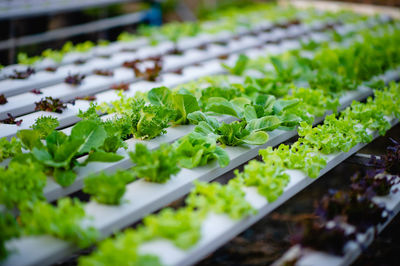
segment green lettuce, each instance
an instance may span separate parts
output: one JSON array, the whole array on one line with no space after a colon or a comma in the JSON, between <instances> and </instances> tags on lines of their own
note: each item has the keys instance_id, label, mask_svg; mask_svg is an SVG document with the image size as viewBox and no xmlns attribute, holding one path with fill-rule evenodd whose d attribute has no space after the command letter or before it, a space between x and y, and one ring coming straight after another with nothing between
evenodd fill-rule
<instances>
[{"instance_id":1,"label":"green lettuce","mask_svg":"<svg viewBox=\"0 0 400 266\"><path fill-rule=\"evenodd\" d=\"M28 159L21 163L15 160L10 162L7 168L0 167L0 204L5 206L11 209L27 202L34 202L38 200L44 200L43 190L47 182L47 178L43 171L42 166L31 160Z\"/></svg>"},{"instance_id":2,"label":"green lettuce","mask_svg":"<svg viewBox=\"0 0 400 266\"><path fill-rule=\"evenodd\" d=\"M197 209L211 211L220 214L226 214L235 219L240 219L256 212L250 204L245 199L245 194L237 183L230 183L227 185L222 185L216 182L210 183L205 183L195 182L195 188L191 192L186 200L187 206Z\"/></svg>"},{"instance_id":3,"label":"green lettuce","mask_svg":"<svg viewBox=\"0 0 400 266\"><path fill-rule=\"evenodd\" d=\"M143 178L147 181L151 182L164 183L170 179L172 175L176 174L181 170L178 166L178 157L176 152L172 145L164 143L165 144L161 144L159 148L155 150L148 150L147 146L143 144L137 143L134 152L130 152L129 154L132 161L135 165L133 169L137 177Z\"/></svg>"},{"instance_id":4,"label":"green lettuce","mask_svg":"<svg viewBox=\"0 0 400 266\"><path fill-rule=\"evenodd\" d=\"M60 131L54 131L48 135L43 143L40 141L41 135L37 130L20 130L17 135L25 146L30 150L34 158L52 172L55 179L61 186L67 186L73 183L76 177L74 169L77 166L83 166L90 162L113 162L121 160L124 157L113 153L106 152L99 149L107 137L107 133L102 125L92 120L83 120L75 125L72 129L70 135L68 136ZM82 164L76 159L87 154L89 155Z\"/></svg>"},{"instance_id":5,"label":"green lettuce","mask_svg":"<svg viewBox=\"0 0 400 266\"><path fill-rule=\"evenodd\" d=\"M124 194L126 190L126 184L133 182L135 178L134 174L130 171L123 171L119 170L112 174L101 173L96 175L91 175L84 180L83 192L91 195L93 199L100 203L104 204L113 205L119 205Z\"/></svg>"},{"instance_id":6,"label":"green lettuce","mask_svg":"<svg viewBox=\"0 0 400 266\"><path fill-rule=\"evenodd\" d=\"M225 145L232 146L236 146L244 144L257 145L261 145L267 142L269 137L267 133L261 130L263 128L256 128L255 125L251 128L252 131L246 129L246 121L238 122L240 121L235 121L229 124L223 122L220 124L215 118L211 118L207 116L202 112L198 111L193 113L189 115L189 119L193 124L197 124L194 130L194 132L217 139L218 142ZM261 122L259 125L262 126Z\"/></svg>"},{"instance_id":7,"label":"green lettuce","mask_svg":"<svg viewBox=\"0 0 400 266\"><path fill-rule=\"evenodd\" d=\"M181 89L173 92L169 89L165 87L152 88L153 89L149 91L147 97L151 104L158 106L163 106L170 109L174 110L177 114L174 120L174 124L188 124L189 122L187 115L200 109L199 105L195 96L185 89Z\"/></svg>"},{"instance_id":8,"label":"green lettuce","mask_svg":"<svg viewBox=\"0 0 400 266\"><path fill-rule=\"evenodd\" d=\"M231 67L225 64L222 64L223 67L228 70L231 74L240 76L241 75L243 74L246 69L249 59L246 55L242 54L240 54L233 67Z\"/></svg>"},{"instance_id":9,"label":"green lettuce","mask_svg":"<svg viewBox=\"0 0 400 266\"><path fill-rule=\"evenodd\" d=\"M174 143L174 147L175 147L178 158L178 162L181 167L186 168L192 168L205 165L212 161L216 159L221 167L225 167L229 164L230 160L228 155L226 151L222 148L217 145L215 138L209 137L193 132L191 134L187 135Z\"/></svg>"},{"instance_id":10,"label":"green lettuce","mask_svg":"<svg viewBox=\"0 0 400 266\"><path fill-rule=\"evenodd\" d=\"M286 187L290 180L290 176L284 172L284 168L282 166L268 162L265 163L254 160L251 160L244 168L243 172L235 171L236 178L232 182L246 185L251 187L252 186L257 187L258 192L266 198L270 202L274 201L284 192L284 188Z\"/></svg>"},{"instance_id":11,"label":"green lettuce","mask_svg":"<svg viewBox=\"0 0 400 266\"><path fill-rule=\"evenodd\" d=\"M6 241L8 240L19 236L21 231L20 226L19 226L17 221L12 214L0 212L0 231L2 232L0 235L0 262L8 256L9 252L6 247Z\"/></svg>"},{"instance_id":12,"label":"green lettuce","mask_svg":"<svg viewBox=\"0 0 400 266\"><path fill-rule=\"evenodd\" d=\"M83 226L83 221L88 217L85 217L85 212L82 203L77 199L64 198L57 201L57 206L53 206L53 205L44 201L38 201L34 203L27 204L21 209L20 222L23 227L23 233L27 235L49 235L71 242L81 248L85 248L90 246L97 240L99 235L97 230L91 226Z\"/></svg>"},{"instance_id":13,"label":"green lettuce","mask_svg":"<svg viewBox=\"0 0 400 266\"><path fill-rule=\"evenodd\" d=\"M3 137L5 138L0 138L0 162L1 162L6 159L11 158L21 153L22 153L22 145L20 141L15 138L12 138L11 141L8 141L7 138Z\"/></svg>"},{"instance_id":14,"label":"green lettuce","mask_svg":"<svg viewBox=\"0 0 400 266\"><path fill-rule=\"evenodd\" d=\"M162 134L165 134L166 132L165 128L169 127L169 122L175 120L176 114L174 110L158 105L146 105L144 100L135 100L132 104L130 109L126 115L131 122L131 134L135 137L141 139L151 139Z\"/></svg>"},{"instance_id":15,"label":"green lettuce","mask_svg":"<svg viewBox=\"0 0 400 266\"><path fill-rule=\"evenodd\" d=\"M39 132L41 138L43 139L45 138L59 126L59 122L57 119L50 116L41 116L43 117L39 117L31 127L32 129L37 131L38 132Z\"/></svg>"}]
</instances>

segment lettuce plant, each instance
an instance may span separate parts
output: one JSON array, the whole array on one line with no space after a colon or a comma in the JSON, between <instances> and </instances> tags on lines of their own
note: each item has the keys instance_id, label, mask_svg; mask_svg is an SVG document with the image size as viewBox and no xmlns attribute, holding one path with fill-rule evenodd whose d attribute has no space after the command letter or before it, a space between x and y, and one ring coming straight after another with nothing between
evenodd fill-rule
<instances>
[{"instance_id":1,"label":"lettuce plant","mask_svg":"<svg viewBox=\"0 0 400 266\"><path fill-rule=\"evenodd\" d=\"M245 194L237 183L230 183L225 186L215 182L211 183L205 183L195 182L195 188L191 192L186 200L187 206L204 211L205 210L228 215L234 219L239 219L255 213L255 211L251 205L245 200Z\"/></svg>"},{"instance_id":2,"label":"lettuce plant","mask_svg":"<svg viewBox=\"0 0 400 266\"><path fill-rule=\"evenodd\" d=\"M20 141L13 137L10 142L9 140L8 142L7 138L3 137L5 138L0 138L0 162L1 162L6 159L11 158L23 152L21 151L22 146Z\"/></svg>"},{"instance_id":3,"label":"lettuce plant","mask_svg":"<svg viewBox=\"0 0 400 266\"><path fill-rule=\"evenodd\" d=\"M227 99L220 97L212 97L208 99L205 110L213 113L229 115L245 120L249 123L252 123L251 128L255 128L258 130L271 131L279 127L286 130L291 130L302 121L305 121L309 123L313 123L313 117L307 112L307 108L304 107L305 103L298 99L278 99L270 95L258 95L253 101L244 97L235 98L229 101Z\"/></svg>"},{"instance_id":4,"label":"lettuce plant","mask_svg":"<svg viewBox=\"0 0 400 266\"><path fill-rule=\"evenodd\" d=\"M121 115L113 121L119 126L123 126L128 131L128 135L134 136L135 138L142 139L151 139L167 132L164 130L170 126L170 122L175 120L176 116L176 111L163 105L158 105L148 104L141 98L125 97L119 93L120 99L111 103L111 106L104 104L95 108L105 112L115 112Z\"/></svg>"},{"instance_id":5,"label":"lettuce plant","mask_svg":"<svg viewBox=\"0 0 400 266\"><path fill-rule=\"evenodd\" d=\"M96 111L97 106L95 104L91 104L91 105L85 113L80 110L78 116L84 120L91 120L100 125L105 129L107 135L103 145L100 148L106 152L116 152L120 148L126 148L127 146L124 140L128 138L130 135L131 122L125 117L116 117L105 120L102 120L98 113Z\"/></svg>"},{"instance_id":6,"label":"lettuce plant","mask_svg":"<svg viewBox=\"0 0 400 266\"><path fill-rule=\"evenodd\" d=\"M14 238L19 236L20 234L21 229L13 215L8 213L0 212L0 231L2 232L0 235L0 262L8 256L9 252L7 249L5 244L7 240Z\"/></svg>"},{"instance_id":7,"label":"lettuce plant","mask_svg":"<svg viewBox=\"0 0 400 266\"><path fill-rule=\"evenodd\" d=\"M89 256L84 256L79 258L79 265L85 266L101 264L126 264L127 260L131 265L161 265L159 258L153 255L138 253L139 245L157 238L166 239L170 241L177 247L181 249L186 250L190 248L197 243L201 236L201 222L204 217L202 212L193 211L191 208L183 208L176 211L168 208L156 214L150 215L143 219L143 224L136 229L128 229L123 234L117 235L115 239L107 239L100 244L98 250Z\"/></svg>"},{"instance_id":8,"label":"lettuce plant","mask_svg":"<svg viewBox=\"0 0 400 266\"><path fill-rule=\"evenodd\" d=\"M373 202L370 194L360 194L357 190L343 191L345 190L337 191L332 190L322 198L315 213L323 220L331 220L336 217L340 217L348 223L356 226L358 231L364 232L372 226L376 226L383 223L387 220L388 216L384 214L386 212L386 208Z\"/></svg>"},{"instance_id":9,"label":"lettuce plant","mask_svg":"<svg viewBox=\"0 0 400 266\"><path fill-rule=\"evenodd\" d=\"M260 145L265 143L268 139L268 134L265 132L257 128L251 128L252 132L246 128L246 121L238 122L240 121L235 121L229 124L223 123L225 122L220 123L214 118L207 117L205 114L199 111L189 114L188 118L192 123L197 125L194 130L194 132L217 139L218 142L225 145L232 146L236 146L244 144L255 145Z\"/></svg>"},{"instance_id":10,"label":"lettuce plant","mask_svg":"<svg viewBox=\"0 0 400 266\"><path fill-rule=\"evenodd\" d=\"M31 160L27 160L24 162L19 162L16 160L10 162L7 168L0 167L0 180L1 184L0 191L0 204L10 209L17 207L28 202L34 202L40 200L44 200L43 190L47 181L47 176L44 174L42 166Z\"/></svg>"},{"instance_id":11,"label":"lettuce plant","mask_svg":"<svg viewBox=\"0 0 400 266\"><path fill-rule=\"evenodd\" d=\"M76 86L77 86L81 85L83 80L84 80L86 76L85 75L77 74L71 75L73 74L69 74L65 79L64 82L71 85Z\"/></svg>"},{"instance_id":12,"label":"lettuce plant","mask_svg":"<svg viewBox=\"0 0 400 266\"><path fill-rule=\"evenodd\" d=\"M58 119L50 116L42 116L37 119L36 120L35 122L30 128L39 132L41 138L44 139L51 133L59 126L59 122Z\"/></svg>"},{"instance_id":13,"label":"lettuce plant","mask_svg":"<svg viewBox=\"0 0 400 266\"><path fill-rule=\"evenodd\" d=\"M233 67L231 67L225 64L222 64L223 67L228 70L231 74L239 76L243 74L243 73L246 69L247 64L249 60L249 59L246 55L242 54L240 54L238 58Z\"/></svg>"},{"instance_id":14,"label":"lettuce plant","mask_svg":"<svg viewBox=\"0 0 400 266\"><path fill-rule=\"evenodd\" d=\"M153 255L144 254L138 253L138 247L143 241L143 237L132 229L128 229L122 234L117 234L114 239L109 238L99 243L97 250L93 252L90 256L79 256L79 265L82 266L105 265L123 265L128 262L133 265L145 265L160 266L162 265L158 257Z\"/></svg>"},{"instance_id":15,"label":"lettuce plant","mask_svg":"<svg viewBox=\"0 0 400 266\"><path fill-rule=\"evenodd\" d=\"M220 166L221 167L225 167L229 164L230 160L228 155L226 151L222 148L217 145L215 138L204 136L197 133L193 132L175 142L173 146L176 150L179 165L184 168L193 168L205 165L212 161L216 159Z\"/></svg>"},{"instance_id":16,"label":"lettuce plant","mask_svg":"<svg viewBox=\"0 0 400 266\"><path fill-rule=\"evenodd\" d=\"M400 175L400 146L399 142L395 141L396 140L391 139L393 146L391 146L387 147L387 151L386 154L382 155L380 159L374 158L373 158L369 164L369 165L381 170L387 173L394 175Z\"/></svg>"},{"instance_id":17,"label":"lettuce plant","mask_svg":"<svg viewBox=\"0 0 400 266\"><path fill-rule=\"evenodd\" d=\"M233 182L238 182L239 184L243 184L247 186L253 186L257 188L258 192L268 200L268 202L272 202L276 200L283 192L290 180L289 174L284 173L284 168L277 164L273 164L269 162L264 163L255 160L251 160L244 168L243 172L239 172L238 170L235 170L235 174L236 178Z\"/></svg>"},{"instance_id":18,"label":"lettuce plant","mask_svg":"<svg viewBox=\"0 0 400 266\"><path fill-rule=\"evenodd\" d=\"M118 161L124 157L110 152L106 152L100 148L104 144L107 134L103 126L92 120L85 120L78 123L73 127L69 136L59 131L52 131L45 139L44 143L40 142L41 134L38 130L20 130L17 135L25 147L31 151L31 155L51 172L58 183L63 186L67 186L73 183L76 177L74 169L77 166L81 166L93 161L108 162L113 162ZM84 155L88 155L84 162L80 163L77 159Z\"/></svg>"},{"instance_id":19,"label":"lettuce plant","mask_svg":"<svg viewBox=\"0 0 400 266\"><path fill-rule=\"evenodd\" d=\"M219 136L218 141L225 145L232 146L237 146L242 144L259 145L264 144L269 138L267 133L262 131L249 131L246 127L246 122L241 122L235 121L227 125L224 121L216 130L215 133Z\"/></svg>"},{"instance_id":20,"label":"lettuce plant","mask_svg":"<svg viewBox=\"0 0 400 266\"><path fill-rule=\"evenodd\" d=\"M101 173L97 175L92 175L88 177L84 180L84 184L83 191L86 193L91 195L93 199L100 203L104 204L113 205L119 205L124 194L126 190L126 184L132 182L135 178L132 172L128 171L119 171L109 175L105 173Z\"/></svg>"},{"instance_id":21,"label":"lettuce plant","mask_svg":"<svg viewBox=\"0 0 400 266\"><path fill-rule=\"evenodd\" d=\"M0 119L0 123L13 125L20 126L23 121L22 119L17 120L12 114L8 113L7 114L8 118L1 120Z\"/></svg>"},{"instance_id":22,"label":"lettuce plant","mask_svg":"<svg viewBox=\"0 0 400 266\"><path fill-rule=\"evenodd\" d=\"M156 81L160 74L162 70L162 58L160 57L150 57L152 58L143 59L145 60L138 59L131 61L127 61L123 63L124 68L125 67L130 68L134 71L135 75L135 77L140 78L142 78L148 81ZM147 67L143 69L139 66L145 61L150 61L154 64L153 65L152 67Z\"/></svg>"},{"instance_id":23,"label":"lettuce plant","mask_svg":"<svg viewBox=\"0 0 400 266\"><path fill-rule=\"evenodd\" d=\"M139 233L142 234L145 240L150 240L157 237L168 239L176 246L181 249L186 250L193 246L201 237L201 223L203 219L203 213L201 212L194 211L190 208L182 208L178 210L174 210L170 208L165 208L158 214L146 216L143 220L143 226L138 229Z\"/></svg>"},{"instance_id":24,"label":"lettuce plant","mask_svg":"<svg viewBox=\"0 0 400 266\"><path fill-rule=\"evenodd\" d=\"M259 153L262 157L264 162L269 163L276 163L283 166L288 169L298 169L304 171L308 176L312 178L316 178L319 176L320 172L326 165L326 159L318 154L318 150L309 146L303 145L299 142L295 142L292 146L290 146L283 144L279 145L275 150L271 147L267 147L267 148L259 151Z\"/></svg>"},{"instance_id":25,"label":"lettuce plant","mask_svg":"<svg viewBox=\"0 0 400 266\"><path fill-rule=\"evenodd\" d=\"M0 94L0 105L3 105L7 103L8 101L4 94Z\"/></svg>"},{"instance_id":26,"label":"lettuce plant","mask_svg":"<svg viewBox=\"0 0 400 266\"><path fill-rule=\"evenodd\" d=\"M23 233L27 235L50 235L70 242L81 248L86 248L93 244L98 239L99 233L94 227L83 225L83 221L87 219L82 203L77 199L64 198L57 201L57 206L53 206L53 205L44 201L38 201L34 203L27 204L21 208L20 222L23 226Z\"/></svg>"},{"instance_id":27,"label":"lettuce plant","mask_svg":"<svg viewBox=\"0 0 400 266\"><path fill-rule=\"evenodd\" d=\"M218 86L209 86L203 89L198 89L200 93L199 100L200 105L204 111L206 107L207 109L208 100L215 97L224 98L229 101L242 96L242 94L241 90L233 86L226 86L220 85Z\"/></svg>"},{"instance_id":28,"label":"lettuce plant","mask_svg":"<svg viewBox=\"0 0 400 266\"><path fill-rule=\"evenodd\" d=\"M148 92L147 97L151 104L158 106L163 106L173 110L176 112L176 116L174 120L174 124L188 124L189 122L187 116L191 113L199 110L200 109L196 98L188 91L184 89L181 89L175 92L172 91L165 87L157 87L159 88L154 88Z\"/></svg>"},{"instance_id":29,"label":"lettuce plant","mask_svg":"<svg viewBox=\"0 0 400 266\"><path fill-rule=\"evenodd\" d=\"M292 89L292 95L284 97L284 99L301 99L307 111L311 114L317 117L321 117L329 110L336 112L339 105L339 99L328 94L327 94L322 90L315 89L297 88Z\"/></svg>"},{"instance_id":30,"label":"lettuce plant","mask_svg":"<svg viewBox=\"0 0 400 266\"><path fill-rule=\"evenodd\" d=\"M154 151L148 150L146 145L138 143L135 148L135 151L129 153L130 157L132 161L135 165L133 169L137 177L143 178L147 181L151 182L164 183L170 179L172 175L177 174L180 170L178 163L179 159L175 150L172 145L166 144L165 143L160 145L159 149L153 150Z\"/></svg>"},{"instance_id":31,"label":"lettuce plant","mask_svg":"<svg viewBox=\"0 0 400 266\"><path fill-rule=\"evenodd\" d=\"M49 97L51 96L46 96L45 98L38 102L35 102L35 111L45 111L49 112L62 113L64 109L68 108L67 107L60 99Z\"/></svg>"},{"instance_id":32,"label":"lettuce plant","mask_svg":"<svg viewBox=\"0 0 400 266\"><path fill-rule=\"evenodd\" d=\"M165 128L169 127L169 122L174 120L176 116L175 112L167 107L155 105L149 105L145 104L144 100L134 100L131 105L131 108L128 113L125 114L126 118L131 121L131 134L137 138L142 139L151 139L157 136L166 133Z\"/></svg>"},{"instance_id":33,"label":"lettuce plant","mask_svg":"<svg viewBox=\"0 0 400 266\"><path fill-rule=\"evenodd\" d=\"M33 73L34 75L36 71L33 68L29 67L25 70L23 71L19 71L15 70L13 71L15 72L7 77L11 79L16 79L21 80L29 78Z\"/></svg>"},{"instance_id":34,"label":"lettuce plant","mask_svg":"<svg viewBox=\"0 0 400 266\"><path fill-rule=\"evenodd\" d=\"M398 176L392 175L387 175L382 173L382 169L378 169L374 170L367 171L364 175L359 173L352 176L351 181L352 182L351 187L352 190L357 191L357 193L362 194L368 195L371 197L375 195L380 196L387 196L391 193L396 193L399 189L392 189L392 187L400 182Z\"/></svg>"},{"instance_id":35,"label":"lettuce plant","mask_svg":"<svg viewBox=\"0 0 400 266\"><path fill-rule=\"evenodd\" d=\"M44 93L38 89L32 89L30 92L36 95L40 95Z\"/></svg>"}]
</instances>

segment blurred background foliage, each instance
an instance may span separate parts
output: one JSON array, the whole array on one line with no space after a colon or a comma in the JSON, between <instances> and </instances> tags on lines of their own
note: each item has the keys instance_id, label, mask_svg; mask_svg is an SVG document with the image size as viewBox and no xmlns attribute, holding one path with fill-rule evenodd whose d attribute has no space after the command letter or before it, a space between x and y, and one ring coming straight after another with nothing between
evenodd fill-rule
<instances>
[{"instance_id":1,"label":"blurred background foliage","mask_svg":"<svg viewBox=\"0 0 400 266\"><path fill-rule=\"evenodd\" d=\"M50 15L46 14L38 17L32 17L21 19L16 19L2 20L0 30L0 41L9 42L12 38L16 38L38 34L58 29L82 24L102 19L110 18L145 10L151 10L148 15L143 21L144 24L152 23L154 25L159 25L166 22L190 20L201 20L215 17L216 12L228 10L230 6L244 6L252 4L254 2L276 2L279 0L167 0L131 0L133 1L120 4L114 4L99 8L91 8L77 11L60 13ZM39 54L44 50L49 49L60 49L68 40L75 44L89 40L95 42L100 39L103 39L112 41L116 40L119 34L124 31L134 33L138 28L138 24L131 25L115 27L107 30L98 30L91 33L40 43L0 50L0 65L6 65L14 62L18 53L25 53L31 56ZM400 6L400 0L338 0L344 2L350 2L380 5Z\"/></svg>"}]
</instances>

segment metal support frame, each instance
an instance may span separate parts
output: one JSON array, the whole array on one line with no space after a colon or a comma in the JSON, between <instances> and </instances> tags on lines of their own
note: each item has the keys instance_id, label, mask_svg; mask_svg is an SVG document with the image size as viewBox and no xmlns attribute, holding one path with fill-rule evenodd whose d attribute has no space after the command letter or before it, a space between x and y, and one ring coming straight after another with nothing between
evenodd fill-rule
<instances>
[{"instance_id":1,"label":"metal support frame","mask_svg":"<svg viewBox=\"0 0 400 266\"><path fill-rule=\"evenodd\" d=\"M72 3L68 1L63 1L51 0L54 2L48 5L43 4L27 6L23 5L8 9L3 7L3 10L0 9L0 20L11 19L18 19L31 17L38 16L49 15L53 15L57 13L69 12L95 7L100 7L115 4L133 2L137 2L140 0L90 0L72 1Z\"/></svg>"},{"instance_id":2,"label":"metal support frame","mask_svg":"<svg viewBox=\"0 0 400 266\"><path fill-rule=\"evenodd\" d=\"M82 0L82 1L71 3L63 1L56 5L48 6L15 7L14 9L0 9L0 20L10 20L9 33L9 39L0 41L0 50L4 50L9 49L8 58L9 64L14 63L17 47L41 43L89 33L98 32L117 27L138 23L144 19L149 10L107 18L107 11L101 12L97 21L87 23L53 30L42 33L20 37L16 37L15 26L18 19L27 18L37 16L50 16L58 13L75 11L93 7L100 7L113 4L144 1L146 0ZM107 34L103 34L101 38L107 38ZM160 11L158 16L163 16ZM158 19L161 21L161 17Z\"/></svg>"},{"instance_id":3,"label":"metal support frame","mask_svg":"<svg viewBox=\"0 0 400 266\"><path fill-rule=\"evenodd\" d=\"M142 18L146 11L128 14L116 17L103 19L96 21L83 24L54 30L43 33L27 36L16 38L11 37L10 39L4 41L0 41L0 50L21 46L45 42L69 37L84 34L108 29L120 26L128 25L140 22Z\"/></svg>"}]
</instances>

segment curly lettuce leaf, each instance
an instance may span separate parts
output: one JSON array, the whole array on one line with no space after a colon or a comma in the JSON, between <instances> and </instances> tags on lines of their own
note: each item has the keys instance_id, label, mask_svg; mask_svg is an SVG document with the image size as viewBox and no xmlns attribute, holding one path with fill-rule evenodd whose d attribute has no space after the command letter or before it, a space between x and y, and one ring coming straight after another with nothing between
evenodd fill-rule
<instances>
[{"instance_id":1,"label":"curly lettuce leaf","mask_svg":"<svg viewBox=\"0 0 400 266\"><path fill-rule=\"evenodd\" d=\"M268 162L265 163L254 160L252 160L245 166L244 170L240 174L237 170L235 171L236 179L232 182L238 182L243 184L247 186L253 186L257 187L259 193L265 197L269 202L275 201L283 192L285 188L289 182L290 178L288 174L284 173L284 168L278 165L272 164Z\"/></svg>"},{"instance_id":2,"label":"curly lettuce leaf","mask_svg":"<svg viewBox=\"0 0 400 266\"><path fill-rule=\"evenodd\" d=\"M38 131L40 135L40 136L43 140L45 138L59 126L59 122L58 119L50 116L41 116L43 117L39 117L31 127L34 130Z\"/></svg>"},{"instance_id":3,"label":"curly lettuce leaf","mask_svg":"<svg viewBox=\"0 0 400 266\"><path fill-rule=\"evenodd\" d=\"M174 120L174 124L187 124L189 121L187 117L190 113L200 110L198 102L195 96L185 89L181 89L177 91L173 92L166 87L153 88L153 89L149 91L147 97L151 104L161 106L172 109L176 112L176 116Z\"/></svg>"},{"instance_id":4,"label":"curly lettuce leaf","mask_svg":"<svg viewBox=\"0 0 400 266\"><path fill-rule=\"evenodd\" d=\"M221 147L217 146L216 139L209 137L193 132L174 143L180 166L184 168L192 168L205 165L212 161L216 159L221 167L225 167L229 164L230 160L228 155L226 151Z\"/></svg>"},{"instance_id":5,"label":"curly lettuce leaf","mask_svg":"<svg viewBox=\"0 0 400 266\"><path fill-rule=\"evenodd\" d=\"M124 194L126 190L126 184L133 182L135 178L134 174L130 171L122 171L120 170L112 174L101 173L97 175L92 175L86 178L84 182L83 192L90 194L93 199L100 203L110 205L119 205Z\"/></svg>"},{"instance_id":6,"label":"curly lettuce leaf","mask_svg":"<svg viewBox=\"0 0 400 266\"><path fill-rule=\"evenodd\" d=\"M204 183L196 182L194 190L192 190L186 200L186 204L190 207L202 210L213 211L217 213L226 214L235 219L240 219L249 215L256 213L256 210L246 201L244 192L240 189L240 185L231 182L227 185L222 185L216 182L210 183Z\"/></svg>"},{"instance_id":7,"label":"curly lettuce leaf","mask_svg":"<svg viewBox=\"0 0 400 266\"><path fill-rule=\"evenodd\" d=\"M99 235L97 230L91 226L82 226L83 222L86 218L84 209L82 203L77 199L64 198L57 201L57 206L53 206L53 205L44 201L38 201L32 204L26 204L21 210L20 221L23 226L24 234L31 235L49 235L71 242L81 248L85 248L90 246L97 240Z\"/></svg>"},{"instance_id":8,"label":"curly lettuce leaf","mask_svg":"<svg viewBox=\"0 0 400 266\"><path fill-rule=\"evenodd\" d=\"M178 158L177 154L172 145L166 144L165 143L160 145L159 149L153 150L148 150L147 146L143 144L139 143L135 146L135 151L129 153L131 159L134 164L133 170L138 178L143 178L147 181L151 182L164 183L170 179L172 175L176 174L181 170L178 166Z\"/></svg>"},{"instance_id":9,"label":"curly lettuce leaf","mask_svg":"<svg viewBox=\"0 0 400 266\"><path fill-rule=\"evenodd\" d=\"M12 138L11 141L8 141L7 138L3 137L5 138L0 138L0 162L1 162L6 159L14 157L19 154L22 153L22 145L20 141L15 138Z\"/></svg>"},{"instance_id":10,"label":"curly lettuce leaf","mask_svg":"<svg viewBox=\"0 0 400 266\"><path fill-rule=\"evenodd\" d=\"M7 168L0 168L0 204L5 206L11 209L27 202L34 202L40 200L44 200L43 190L46 185L47 178L43 171L42 167L30 159L28 159L23 162L13 161L10 162Z\"/></svg>"}]
</instances>

